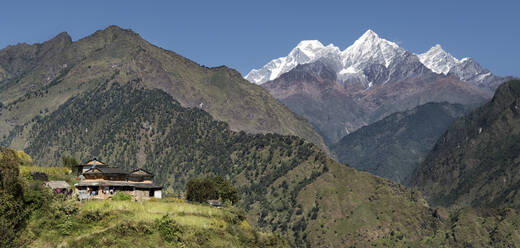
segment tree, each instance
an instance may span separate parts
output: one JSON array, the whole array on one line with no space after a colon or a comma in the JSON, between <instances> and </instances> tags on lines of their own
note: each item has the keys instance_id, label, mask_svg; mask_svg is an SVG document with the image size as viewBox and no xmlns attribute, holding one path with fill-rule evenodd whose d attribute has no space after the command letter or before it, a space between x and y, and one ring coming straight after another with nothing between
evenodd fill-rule
<instances>
[{"instance_id":1,"label":"tree","mask_svg":"<svg viewBox=\"0 0 520 248\"><path fill-rule=\"evenodd\" d=\"M232 202L232 203L236 203L238 200L238 194L236 189L231 183L229 180L227 180L220 176L215 176L212 180L216 190L218 198L219 198L223 201L227 201L228 200Z\"/></svg>"},{"instance_id":2,"label":"tree","mask_svg":"<svg viewBox=\"0 0 520 248\"><path fill-rule=\"evenodd\" d=\"M65 155L65 156L62 157L62 162L64 167L67 167L71 169L78 165L80 163L74 157Z\"/></svg>"},{"instance_id":3,"label":"tree","mask_svg":"<svg viewBox=\"0 0 520 248\"><path fill-rule=\"evenodd\" d=\"M8 148L0 147L0 232L2 237L0 240L0 247L13 247L12 241L17 237L17 232L23 228L25 217L22 186L18 180L19 172L18 168L19 162L16 155L16 152Z\"/></svg>"},{"instance_id":4,"label":"tree","mask_svg":"<svg viewBox=\"0 0 520 248\"><path fill-rule=\"evenodd\" d=\"M188 181L187 186L187 199L190 201L204 202L211 199L219 199L223 201L227 201L228 200L235 204L238 200L238 193L236 189L229 180L227 180L220 176L217 176L212 178L208 177L202 178L193 178Z\"/></svg>"},{"instance_id":5,"label":"tree","mask_svg":"<svg viewBox=\"0 0 520 248\"><path fill-rule=\"evenodd\" d=\"M193 178L188 181L186 188L187 193L187 201L205 202L209 199L217 199L217 193L213 183L209 178Z\"/></svg>"}]
</instances>

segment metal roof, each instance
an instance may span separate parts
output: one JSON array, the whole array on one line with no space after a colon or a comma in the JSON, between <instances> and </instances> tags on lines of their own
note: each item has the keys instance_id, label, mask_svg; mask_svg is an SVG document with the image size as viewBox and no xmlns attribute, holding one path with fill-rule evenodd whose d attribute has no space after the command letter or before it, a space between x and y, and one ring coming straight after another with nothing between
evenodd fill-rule
<instances>
[{"instance_id":1,"label":"metal roof","mask_svg":"<svg viewBox=\"0 0 520 248\"><path fill-rule=\"evenodd\" d=\"M160 189L163 187L152 184L144 183L133 183L125 181L114 181L104 180L102 181L94 181L88 182L82 181L77 184L77 186L101 186L105 187L116 186L122 187L126 186L127 187L131 187L147 189Z\"/></svg>"}]
</instances>

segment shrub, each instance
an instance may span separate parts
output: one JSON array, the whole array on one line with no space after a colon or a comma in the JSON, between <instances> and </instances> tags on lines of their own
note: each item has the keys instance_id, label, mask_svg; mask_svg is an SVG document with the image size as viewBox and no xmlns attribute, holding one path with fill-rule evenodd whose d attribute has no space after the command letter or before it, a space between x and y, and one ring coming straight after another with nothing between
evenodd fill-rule
<instances>
[{"instance_id":1,"label":"shrub","mask_svg":"<svg viewBox=\"0 0 520 248\"><path fill-rule=\"evenodd\" d=\"M83 222L89 223L92 222L98 222L100 221L108 215L108 213L101 211L98 209L97 209L93 211L86 211L81 214L81 218Z\"/></svg>"},{"instance_id":2,"label":"shrub","mask_svg":"<svg viewBox=\"0 0 520 248\"><path fill-rule=\"evenodd\" d=\"M161 218L156 220L155 223L155 228L159 233L164 240L171 243L175 243L181 241L181 237L182 231L177 223L170 216L166 215L165 215Z\"/></svg>"},{"instance_id":3,"label":"shrub","mask_svg":"<svg viewBox=\"0 0 520 248\"><path fill-rule=\"evenodd\" d=\"M123 235L142 234L152 234L153 230L150 224L151 223L141 221L139 222L133 222L126 220L124 221L123 221L115 227L115 231L119 234L125 236Z\"/></svg>"},{"instance_id":4,"label":"shrub","mask_svg":"<svg viewBox=\"0 0 520 248\"><path fill-rule=\"evenodd\" d=\"M126 193L118 192L116 192L112 197L111 199L115 201L128 201L132 199L130 198L132 198L130 194Z\"/></svg>"},{"instance_id":5,"label":"shrub","mask_svg":"<svg viewBox=\"0 0 520 248\"><path fill-rule=\"evenodd\" d=\"M73 224L70 216L68 215L65 216L65 217L61 219L61 220L57 225L59 232L63 235L69 235L72 233L73 229Z\"/></svg>"}]
</instances>

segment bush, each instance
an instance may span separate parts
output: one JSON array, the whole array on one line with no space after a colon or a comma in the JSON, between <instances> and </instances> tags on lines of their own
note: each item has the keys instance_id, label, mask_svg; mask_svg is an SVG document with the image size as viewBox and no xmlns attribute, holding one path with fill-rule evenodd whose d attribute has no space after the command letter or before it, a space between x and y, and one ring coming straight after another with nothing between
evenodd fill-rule
<instances>
[{"instance_id":1,"label":"bush","mask_svg":"<svg viewBox=\"0 0 520 248\"><path fill-rule=\"evenodd\" d=\"M170 216L166 215L161 218L156 220L155 223L155 228L159 233L164 240L168 242L173 243L179 242L181 241L181 237L182 231L177 223Z\"/></svg>"},{"instance_id":2,"label":"bush","mask_svg":"<svg viewBox=\"0 0 520 248\"><path fill-rule=\"evenodd\" d=\"M81 218L83 222L88 223L94 222L98 222L100 221L108 215L108 213L101 211L98 209L91 211L86 211L81 214Z\"/></svg>"},{"instance_id":3,"label":"bush","mask_svg":"<svg viewBox=\"0 0 520 248\"><path fill-rule=\"evenodd\" d=\"M127 201L131 200L132 196L129 194L128 193L116 192L112 197L111 199L115 201Z\"/></svg>"},{"instance_id":4,"label":"bush","mask_svg":"<svg viewBox=\"0 0 520 248\"><path fill-rule=\"evenodd\" d=\"M141 221L139 222L133 222L126 220L119 224L115 227L115 231L120 235L126 236L124 235L143 234L152 234L153 230L150 224L146 222Z\"/></svg>"},{"instance_id":5,"label":"bush","mask_svg":"<svg viewBox=\"0 0 520 248\"><path fill-rule=\"evenodd\" d=\"M232 185L230 181L218 176L211 178L193 178L188 181L187 186L187 198L189 201L204 202L211 199L219 199L224 202L229 201L232 203L236 203L238 200L238 194L236 188Z\"/></svg>"}]
</instances>

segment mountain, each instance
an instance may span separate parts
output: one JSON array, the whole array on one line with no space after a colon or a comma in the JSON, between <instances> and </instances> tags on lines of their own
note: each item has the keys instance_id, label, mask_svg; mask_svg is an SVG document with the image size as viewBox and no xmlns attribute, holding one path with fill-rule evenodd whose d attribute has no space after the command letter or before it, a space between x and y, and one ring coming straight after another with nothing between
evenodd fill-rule
<instances>
[{"instance_id":1,"label":"mountain","mask_svg":"<svg viewBox=\"0 0 520 248\"><path fill-rule=\"evenodd\" d=\"M423 192L426 198L432 205L453 206L500 207L509 207L520 208L520 194L518 185L520 185L520 80L514 80L503 84L498 88L492 100L485 105L475 110L470 114L455 121L438 141L423 163L416 170L410 180L410 184Z\"/></svg>"},{"instance_id":2,"label":"mountain","mask_svg":"<svg viewBox=\"0 0 520 248\"><path fill-rule=\"evenodd\" d=\"M457 59L442 49L441 45L437 44L423 54L414 54L400 47L395 43L379 37L377 33L369 29L349 47L342 51L336 46L332 44L325 46L318 40L310 40L302 41L286 56L271 61L259 69L253 69L244 77L249 81L257 84L261 84L275 79L299 65L318 61L322 61L335 71L342 81L358 74L364 74L365 83L373 82L374 77L368 76L366 70L375 65L381 65L387 68L398 65L404 59L411 56L434 73L444 75L452 74L462 81L470 83L480 88L493 92L499 84L509 79L496 76L486 69L482 68L477 62L470 58ZM385 77L386 81L395 80L391 78Z\"/></svg>"},{"instance_id":3,"label":"mountain","mask_svg":"<svg viewBox=\"0 0 520 248\"><path fill-rule=\"evenodd\" d=\"M441 45L437 44L425 53L417 55L421 62L427 67L436 73L447 75L448 74L453 74L461 80L469 83L481 89L493 92L500 84L513 78L509 77L503 78L492 74L489 70L483 68L471 58L464 58L460 60L457 59L442 49Z\"/></svg>"},{"instance_id":4,"label":"mountain","mask_svg":"<svg viewBox=\"0 0 520 248\"><path fill-rule=\"evenodd\" d=\"M91 91L104 82L140 80L148 89L160 89L171 95L184 106L202 108L217 119L229 123L231 129L251 133L276 133L300 136L326 149L321 137L314 131L309 123L292 113L263 89L244 80L238 72L224 66L212 68L201 66L173 52L162 49L147 42L131 30L122 29L116 26L112 26L74 42L65 32L44 43L31 45L21 44L0 49L0 102L4 107L0 109L0 142L18 148L24 148L26 136L14 134L23 127L26 134L35 119L48 115L69 99L82 93Z\"/></svg>"},{"instance_id":5,"label":"mountain","mask_svg":"<svg viewBox=\"0 0 520 248\"><path fill-rule=\"evenodd\" d=\"M429 102L445 102L467 104L478 104L486 100L488 95L451 76L447 77L441 76L431 73L426 77L413 77L394 82L373 84L366 88L363 84L358 82L346 83L339 83L337 76L330 68L320 61L314 63L301 65L272 81L262 84L270 93L293 111L307 119L324 138L328 145L336 143L344 136L362 127L375 122L393 113L404 111Z\"/></svg>"},{"instance_id":6,"label":"mountain","mask_svg":"<svg viewBox=\"0 0 520 248\"><path fill-rule=\"evenodd\" d=\"M163 185L170 192L182 192L188 179L205 175L219 175L229 178L240 192L238 206L245 209L248 221L253 226L262 230L283 233L292 247L389 246L394 247L423 246L437 247L443 245L453 247L486 244L493 240L497 247L506 244L515 244L509 235L519 236L518 229L509 228L520 215L515 211L501 210L490 210L486 212L470 209L450 213L446 210L430 208L418 192L365 172L361 172L332 160L316 146L298 137L273 134L249 134L231 131L226 123L214 120L208 113L198 108L184 108L168 94L158 89L149 89L140 81L102 83L93 90L71 98L50 114L34 121L26 151L32 156L34 161L51 164L64 154L70 154L83 160L96 156L109 164L125 168L142 167L154 173L156 182ZM456 228L460 225L470 225L474 228L470 230ZM493 231L503 229L499 236ZM486 220L484 225L475 219Z\"/></svg>"},{"instance_id":7,"label":"mountain","mask_svg":"<svg viewBox=\"0 0 520 248\"><path fill-rule=\"evenodd\" d=\"M339 161L360 170L366 171L399 183L404 183L406 178L418 167L433 147L438 138L442 135L453 121L467 112L467 108L459 104L451 104L445 103L428 103L407 111L394 113L381 120L359 129L345 136L337 143L331 146L331 150Z\"/></svg>"},{"instance_id":8,"label":"mountain","mask_svg":"<svg viewBox=\"0 0 520 248\"><path fill-rule=\"evenodd\" d=\"M333 45L324 46L318 41L302 41L287 56L272 61L260 69L253 69L245 78L254 83L260 84L272 95L296 113L309 120L328 145L338 142L342 137L364 126L379 120L393 113L407 110L428 102L445 102L464 104L480 104L491 98L495 86L506 79L491 74L471 59L457 60L437 46L425 54L419 55L407 51L396 44L380 37L373 30L369 30L343 51ZM322 78L316 74L316 67L326 68L329 72L327 78Z\"/></svg>"}]
</instances>

